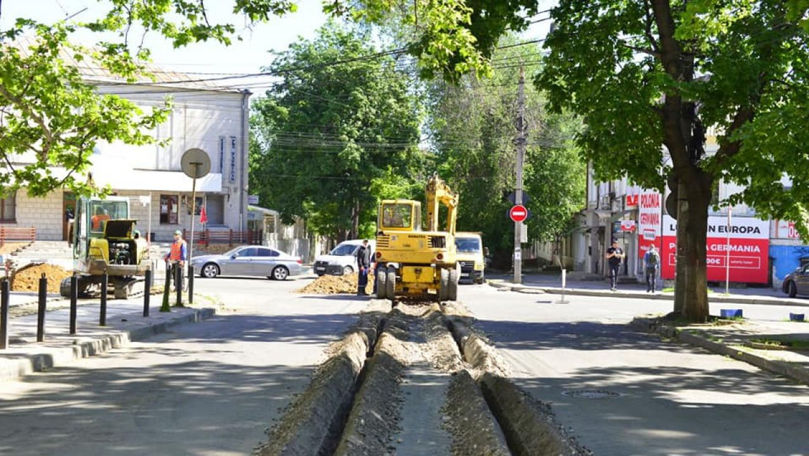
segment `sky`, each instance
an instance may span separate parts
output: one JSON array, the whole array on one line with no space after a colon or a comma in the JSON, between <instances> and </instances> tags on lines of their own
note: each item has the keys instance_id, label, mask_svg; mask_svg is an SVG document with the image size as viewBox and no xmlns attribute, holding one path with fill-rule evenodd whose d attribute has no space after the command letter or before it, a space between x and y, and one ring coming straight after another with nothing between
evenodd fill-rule
<instances>
[{"instance_id":1,"label":"sky","mask_svg":"<svg viewBox=\"0 0 809 456\"><path fill-rule=\"evenodd\" d=\"M301 0L297 2L298 10L283 17L272 19L269 23L256 24L250 29L245 19L232 13L233 0L208 1L209 18L218 18L217 22L234 24L243 41L235 41L229 46L212 42L195 44L179 49L174 49L171 44L156 33L148 34L144 44L151 50L153 62L167 70L193 74L201 78L222 76L232 74L256 73L271 62L273 57L268 51L281 52L299 38L310 39L314 37L317 29L325 23L327 18L322 11L321 0ZM75 21L89 21L102 15L105 10L104 0L6 0L2 2L0 29L4 29L18 17L31 18L40 22L52 23L73 15ZM255 92L261 91L261 83L271 84L272 79L267 77L226 81L229 86L245 85ZM526 39L543 38L547 33L550 22L544 21L533 25L521 35ZM76 37L84 44L91 44L98 39L98 35L86 32ZM558 0L538 0L541 11L556 4ZM545 18L548 14L542 14L536 18Z\"/></svg>"}]
</instances>

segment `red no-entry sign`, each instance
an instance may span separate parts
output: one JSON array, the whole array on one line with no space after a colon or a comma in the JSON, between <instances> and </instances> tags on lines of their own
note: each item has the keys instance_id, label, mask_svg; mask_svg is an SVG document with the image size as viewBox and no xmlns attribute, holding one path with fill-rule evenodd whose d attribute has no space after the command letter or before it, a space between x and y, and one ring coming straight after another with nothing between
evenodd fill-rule
<instances>
[{"instance_id":1,"label":"red no-entry sign","mask_svg":"<svg viewBox=\"0 0 809 456\"><path fill-rule=\"evenodd\" d=\"M522 205L514 205L509 211L509 216L513 222L521 222L527 219L528 215L528 211L526 207Z\"/></svg>"}]
</instances>

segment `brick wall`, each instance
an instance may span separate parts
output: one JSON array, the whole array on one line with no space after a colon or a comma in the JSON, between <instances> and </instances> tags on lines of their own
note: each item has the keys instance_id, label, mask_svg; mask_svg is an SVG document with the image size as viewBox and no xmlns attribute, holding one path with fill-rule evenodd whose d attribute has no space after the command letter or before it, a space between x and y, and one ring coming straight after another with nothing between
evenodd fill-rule
<instances>
[{"instance_id":1,"label":"brick wall","mask_svg":"<svg viewBox=\"0 0 809 456\"><path fill-rule=\"evenodd\" d=\"M53 192L44 197L32 197L28 196L24 189L17 192L16 223L6 225L8 226L29 227L34 226L37 230L37 240L63 240L63 221L64 215L62 210L63 204L63 193L61 190Z\"/></svg>"}]
</instances>

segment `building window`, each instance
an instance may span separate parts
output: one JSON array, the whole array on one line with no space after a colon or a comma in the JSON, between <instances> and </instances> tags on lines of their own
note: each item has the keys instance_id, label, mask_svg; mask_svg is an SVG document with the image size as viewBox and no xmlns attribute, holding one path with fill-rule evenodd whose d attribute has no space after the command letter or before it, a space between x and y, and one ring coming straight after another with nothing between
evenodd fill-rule
<instances>
[{"instance_id":1,"label":"building window","mask_svg":"<svg viewBox=\"0 0 809 456\"><path fill-rule=\"evenodd\" d=\"M16 192L13 192L8 196L0 200L0 222L16 222Z\"/></svg>"},{"instance_id":2,"label":"building window","mask_svg":"<svg viewBox=\"0 0 809 456\"><path fill-rule=\"evenodd\" d=\"M179 212L178 195L160 195L160 224L178 224L178 216Z\"/></svg>"}]
</instances>

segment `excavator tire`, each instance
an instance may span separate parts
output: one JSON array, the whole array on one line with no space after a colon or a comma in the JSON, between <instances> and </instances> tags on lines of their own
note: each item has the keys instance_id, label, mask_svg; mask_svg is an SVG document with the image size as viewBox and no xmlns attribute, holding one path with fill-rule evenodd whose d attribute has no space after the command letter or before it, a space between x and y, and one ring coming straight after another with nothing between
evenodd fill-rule
<instances>
[{"instance_id":1,"label":"excavator tire","mask_svg":"<svg viewBox=\"0 0 809 456\"><path fill-rule=\"evenodd\" d=\"M385 295L387 299L394 300L395 296L396 276L396 271L392 268L388 268L386 275L385 291Z\"/></svg>"},{"instance_id":2,"label":"excavator tire","mask_svg":"<svg viewBox=\"0 0 809 456\"><path fill-rule=\"evenodd\" d=\"M375 278L376 282L377 298L380 299L384 299L388 298L387 291L387 276L388 268L383 266L378 268Z\"/></svg>"},{"instance_id":3,"label":"excavator tire","mask_svg":"<svg viewBox=\"0 0 809 456\"><path fill-rule=\"evenodd\" d=\"M458 286L460 275L457 269L451 269L448 274L448 288L447 292L446 299L450 301L456 301L457 299Z\"/></svg>"},{"instance_id":4,"label":"excavator tire","mask_svg":"<svg viewBox=\"0 0 809 456\"><path fill-rule=\"evenodd\" d=\"M450 271L447 269L440 269L440 278L438 294L438 298L439 302L448 300L449 298L450 285L449 284Z\"/></svg>"}]
</instances>

